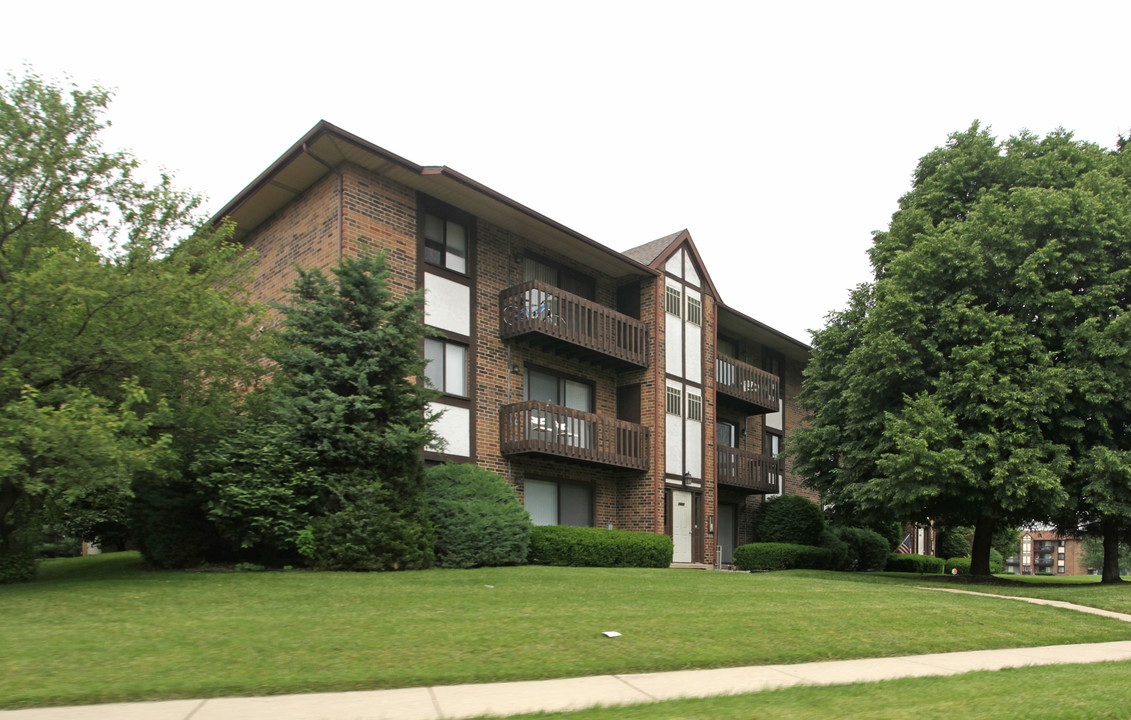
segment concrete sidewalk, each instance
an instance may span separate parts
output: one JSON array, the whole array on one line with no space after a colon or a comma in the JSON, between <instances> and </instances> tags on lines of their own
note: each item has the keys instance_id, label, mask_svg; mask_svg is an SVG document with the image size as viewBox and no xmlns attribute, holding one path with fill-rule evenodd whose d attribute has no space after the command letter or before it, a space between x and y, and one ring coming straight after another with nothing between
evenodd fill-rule
<instances>
[{"instance_id":1,"label":"concrete sidewalk","mask_svg":"<svg viewBox=\"0 0 1131 720\"><path fill-rule=\"evenodd\" d=\"M1131 660L1131 641L960 652L870 659L623 675L609 675L553 680L246 698L220 698L0 711L0 720L437 720L491 715L504 716L531 712L573 710L599 705L616 705L753 692L798 685L830 685L913 677L952 675L974 671L1029 666ZM1028 598L1008 598L1101 614L1131 622L1131 616L1062 603Z\"/></svg>"}]
</instances>

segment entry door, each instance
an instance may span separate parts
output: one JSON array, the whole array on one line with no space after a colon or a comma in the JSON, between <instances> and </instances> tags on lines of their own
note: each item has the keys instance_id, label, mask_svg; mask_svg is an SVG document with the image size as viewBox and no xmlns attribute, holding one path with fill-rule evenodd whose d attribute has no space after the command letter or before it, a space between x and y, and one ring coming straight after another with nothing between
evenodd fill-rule
<instances>
[{"instance_id":1,"label":"entry door","mask_svg":"<svg viewBox=\"0 0 1131 720\"><path fill-rule=\"evenodd\" d=\"M693 536L692 507L692 496L690 492L677 490L672 492L672 522L674 550L673 555L673 562L682 563L692 563L692 540Z\"/></svg>"}]
</instances>

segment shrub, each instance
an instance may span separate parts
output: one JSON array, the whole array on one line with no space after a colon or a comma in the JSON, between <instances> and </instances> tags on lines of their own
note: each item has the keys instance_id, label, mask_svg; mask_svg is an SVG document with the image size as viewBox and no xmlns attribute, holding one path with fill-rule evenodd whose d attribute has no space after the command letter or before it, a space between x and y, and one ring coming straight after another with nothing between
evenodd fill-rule
<instances>
[{"instance_id":1,"label":"shrub","mask_svg":"<svg viewBox=\"0 0 1131 720\"><path fill-rule=\"evenodd\" d=\"M484 566L517 565L525 562L529 548L532 523L526 510L502 477L497 474L471 464L445 464L428 469L425 484L432 522L435 530L435 553L437 564L444 567L461 568Z\"/></svg>"},{"instance_id":2,"label":"shrub","mask_svg":"<svg viewBox=\"0 0 1131 720\"><path fill-rule=\"evenodd\" d=\"M530 563L560 566L622 567L643 567L668 568L672 560L673 544L670 536L651 533L583 527L557 526L536 526L531 532L528 558Z\"/></svg>"},{"instance_id":3,"label":"shrub","mask_svg":"<svg viewBox=\"0 0 1131 720\"><path fill-rule=\"evenodd\" d=\"M938 533L936 552L940 556L948 558L953 557L958 558L968 556L971 551L971 544L972 530L966 527L957 526L944 528Z\"/></svg>"},{"instance_id":4,"label":"shrub","mask_svg":"<svg viewBox=\"0 0 1131 720\"><path fill-rule=\"evenodd\" d=\"M434 560L431 524L426 516L417 517L415 498L405 501L403 506L398 505L399 493L406 485L402 479L391 485L370 473L359 471L341 481L335 489L336 506L332 511L312 520L309 534L303 533L300 545L318 568L328 570L363 571L423 569L432 566ZM408 483L408 487L417 486L423 496L423 476L419 481Z\"/></svg>"},{"instance_id":5,"label":"shrub","mask_svg":"<svg viewBox=\"0 0 1131 720\"><path fill-rule=\"evenodd\" d=\"M942 572L944 564L943 560L936 557L912 554L890 553L884 569L891 572L908 572L924 574L938 574Z\"/></svg>"},{"instance_id":6,"label":"shrub","mask_svg":"<svg viewBox=\"0 0 1131 720\"><path fill-rule=\"evenodd\" d=\"M830 558L828 569L839 571L849 571L855 568L857 561L855 548L843 540L838 533L832 530L827 529L821 533L819 547L829 550Z\"/></svg>"},{"instance_id":7,"label":"shrub","mask_svg":"<svg viewBox=\"0 0 1131 720\"><path fill-rule=\"evenodd\" d=\"M971 557L963 557L961 558L953 558L945 560L944 569L944 574L949 574L970 575ZM957 573L953 572L957 569Z\"/></svg>"},{"instance_id":8,"label":"shrub","mask_svg":"<svg viewBox=\"0 0 1131 720\"><path fill-rule=\"evenodd\" d=\"M821 540L821 534L827 527L824 516L819 506L804 497L793 495L784 495L769 500L762 505L756 520L756 530L759 541L763 543L780 543L817 546Z\"/></svg>"},{"instance_id":9,"label":"shrub","mask_svg":"<svg viewBox=\"0 0 1131 720\"><path fill-rule=\"evenodd\" d=\"M996 548L991 548L990 553L990 571L995 574L1004 572L1004 559L1001 553Z\"/></svg>"},{"instance_id":10,"label":"shrub","mask_svg":"<svg viewBox=\"0 0 1131 720\"><path fill-rule=\"evenodd\" d=\"M876 532L861 528L836 528L835 532L838 538L848 545L850 557L854 560L852 566L847 568L861 571L880 570L884 568L887 562L889 553L889 543L883 536Z\"/></svg>"},{"instance_id":11,"label":"shrub","mask_svg":"<svg viewBox=\"0 0 1131 720\"><path fill-rule=\"evenodd\" d=\"M832 552L825 548L803 545L780 543L754 543L736 547L734 553L735 566L740 570L753 571L765 571L791 569L828 569L832 560Z\"/></svg>"}]
</instances>

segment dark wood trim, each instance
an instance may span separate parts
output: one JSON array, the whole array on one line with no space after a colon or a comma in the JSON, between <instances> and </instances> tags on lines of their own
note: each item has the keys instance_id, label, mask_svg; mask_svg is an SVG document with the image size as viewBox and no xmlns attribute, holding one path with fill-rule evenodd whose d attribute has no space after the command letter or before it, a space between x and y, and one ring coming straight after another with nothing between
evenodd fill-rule
<instances>
[{"instance_id":1,"label":"dark wood trim","mask_svg":"<svg viewBox=\"0 0 1131 720\"><path fill-rule=\"evenodd\" d=\"M424 290L425 273L430 273L468 287L469 336L442 329L428 326L445 338L467 346L467 398L444 394L436 403L469 409L468 434L470 456L454 456L426 451L425 458L474 463L478 461L477 441L478 389L477 377L479 338L479 315L477 285L478 249L477 234L477 219L474 215L417 191L416 196L416 284L419 289ZM424 216L426 212L442 217L455 219L465 225L467 232L467 273L460 273L425 261ZM420 350L423 356L423 341Z\"/></svg>"},{"instance_id":2,"label":"dark wood trim","mask_svg":"<svg viewBox=\"0 0 1131 720\"><path fill-rule=\"evenodd\" d=\"M647 367L648 343L647 327L644 323L600 304L540 281L529 281L505 290L499 296L499 335L504 340L534 334L590 351L609 360L640 368ZM536 298L538 308L532 308L532 296Z\"/></svg>"},{"instance_id":3,"label":"dark wood trim","mask_svg":"<svg viewBox=\"0 0 1131 720\"><path fill-rule=\"evenodd\" d=\"M650 433L647 427L536 400L504 405L500 410L500 452L504 455L531 453L575 460L581 462L638 470L648 470L649 461Z\"/></svg>"}]
</instances>

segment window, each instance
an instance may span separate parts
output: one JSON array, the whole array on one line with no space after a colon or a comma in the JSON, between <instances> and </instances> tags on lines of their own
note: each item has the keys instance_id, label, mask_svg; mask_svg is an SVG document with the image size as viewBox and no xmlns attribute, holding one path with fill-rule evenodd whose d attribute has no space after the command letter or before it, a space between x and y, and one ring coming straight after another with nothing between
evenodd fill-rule
<instances>
[{"instance_id":1,"label":"window","mask_svg":"<svg viewBox=\"0 0 1131 720\"><path fill-rule=\"evenodd\" d=\"M531 517L534 525L556 525L593 526L592 491L589 486L571 483L529 480L524 481L524 504Z\"/></svg>"},{"instance_id":2,"label":"window","mask_svg":"<svg viewBox=\"0 0 1131 720\"><path fill-rule=\"evenodd\" d=\"M694 393L689 390L687 394L687 417L689 420L702 422L703 418L703 411L702 396L698 394Z\"/></svg>"},{"instance_id":3,"label":"window","mask_svg":"<svg viewBox=\"0 0 1131 720\"><path fill-rule=\"evenodd\" d=\"M687 296L687 322L697 325L702 325L702 303L700 299Z\"/></svg>"},{"instance_id":4,"label":"window","mask_svg":"<svg viewBox=\"0 0 1131 720\"><path fill-rule=\"evenodd\" d=\"M682 415L682 395L681 388L669 387L666 388L666 413L674 415Z\"/></svg>"},{"instance_id":5,"label":"window","mask_svg":"<svg viewBox=\"0 0 1131 720\"><path fill-rule=\"evenodd\" d=\"M767 455L772 458L776 458L780 455L782 448L782 436L775 433L765 432L763 439L763 454Z\"/></svg>"},{"instance_id":6,"label":"window","mask_svg":"<svg viewBox=\"0 0 1131 720\"><path fill-rule=\"evenodd\" d=\"M425 214L424 232L425 246L425 261L461 273L467 273L468 232L464 225L451 220L447 220L431 214Z\"/></svg>"},{"instance_id":7,"label":"window","mask_svg":"<svg viewBox=\"0 0 1131 720\"><path fill-rule=\"evenodd\" d=\"M540 281L589 300L595 300L595 284L592 278L548 262L526 256L523 260L523 281Z\"/></svg>"},{"instance_id":8,"label":"window","mask_svg":"<svg viewBox=\"0 0 1131 720\"><path fill-rule=\"evenodd\" d=\"M681 317L682 294L680 289L669 286L666 287L665 304L666 312L677 317Z\"/></svg>"},{"instance_id":9,"label":"window","mask_svg":"<svg viewBox=\"0 0 1131 720\"><path fill-rule=\"evenodd\" d=\"M537 400L589 413L593 411L593 388L590 384L557 375L548 371L530 368L527 373L526 400Z\"/></svg>"},{"instance_id":10,"label":"window","mask_svg":"<svg viewBox=\"0 0 1131 720\"><path fill-rule=\"evenodd\" d=\"M721 447L726 447L735 448L737 439L736 424L725 421L720 421L716 423L716 444Z\"/></svg>"},{"instance_id":11,"label":"window","mask_svg":"<svg viewBox=\"0 0 1131 720\"><path fill-rule=\"evenodd\" d=\"M467 350L465 346L433 338L425 338L425 358L427 362L425 369L425 377L432 387L448 394L463 396L467 396Z\"/></svg>"},{"instance_id":12,"label":"window","mask_svg":"<svg viewBox=\"0 0 1131 720\"><path fill-rule=\"evenodd\" d=\"M527 369L526 399L540 401L584 413L594 412L593 386L587 383L564 377L539 369ZM530 426L527 430L530 437L568 446L586 448L590 447L589 440L596 436L594 422L575 413L558 410L534 408L530 412Z\"/></svg>"}]
</instances>

